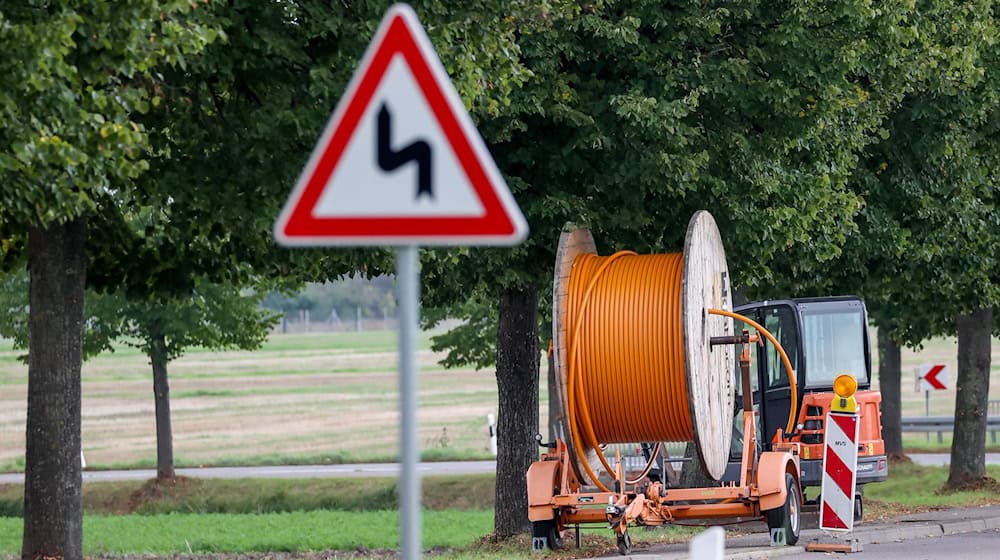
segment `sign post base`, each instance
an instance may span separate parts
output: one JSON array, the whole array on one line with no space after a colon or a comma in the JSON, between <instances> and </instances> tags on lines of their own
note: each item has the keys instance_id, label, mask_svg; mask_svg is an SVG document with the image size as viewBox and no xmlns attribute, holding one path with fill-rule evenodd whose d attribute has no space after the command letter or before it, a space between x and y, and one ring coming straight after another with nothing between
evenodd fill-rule
<instances>
[{"instance_id":1,"label":"sign post base","mask_svg":"<svg viewBox=\"0 0 1000 560\"><path fill-rule=\"evenodd\" d=\"M811 542L804 547L807 552L833 552L852 553L863 552L863 546L857 538L851 538L846 541L848 542L832 543Z\"/></svg>"}]
</instances>

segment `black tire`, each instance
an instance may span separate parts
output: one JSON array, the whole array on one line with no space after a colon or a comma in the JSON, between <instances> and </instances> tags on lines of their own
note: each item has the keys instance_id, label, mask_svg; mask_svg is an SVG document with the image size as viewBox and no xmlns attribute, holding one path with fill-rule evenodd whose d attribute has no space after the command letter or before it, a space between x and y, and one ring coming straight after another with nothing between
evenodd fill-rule
<instances>
[{"instance_id":1,"label":"black tire","mask_svg":"<svg viewBox=\"0 0 1000 560\"><path fill-rule=\"evenodd\" d=\"M854 502L853 519L855 525L862 523L864 515L864 510L863 499L860 494L856 494L854 498Z\"/></svg>"},{"instance_id":2,"label":"black tire","mask_svg":"<svg viewBox=\"0 0 1000 560\"><path fill-rule=\"evenodd\" d=\"M532 536L538 538L545 537L547 547L551 550L558 550L562 548L563 544L562 539L557 530L555 520L545 520L532 522Z\"/></svg>"},{"instance_id":3,"label":"black tire","mask_svg":"<svg viewBox=\"0 0 1000 560\"><path fill-rule=\"evenodd\" d=\"M783 531L785 544L790 546L796 544L800 536L801 526L802 494L798 484L792 473L785 473L785 480L787 492L785 505L766 512L767 523L769 530L779 529Z\"/></svg>"},{"instance_id":4,"label":"black tire","mask_svg":"<svg viewBox=\"0 0 1000 560\"><path fill-rule=\"evenodd\" d=\"M632 542L628 531L625 531L625 533L617 538L617 544L620 555L629 555L632 550Z\"/></svg>"}]
</instances>

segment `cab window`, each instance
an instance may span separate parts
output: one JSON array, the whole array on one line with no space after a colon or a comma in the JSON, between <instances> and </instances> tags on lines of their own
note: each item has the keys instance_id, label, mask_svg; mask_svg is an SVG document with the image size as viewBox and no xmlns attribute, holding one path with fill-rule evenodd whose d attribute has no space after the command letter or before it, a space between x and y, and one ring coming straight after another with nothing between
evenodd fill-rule
<instances>
[{"instance_id":1,"label":"cab window","mask_svg":"<svg viewBox=\"0 0 1000 560\"><path fill-rule=\"evenodd\" d=\"M763 326L778 340L788 357L793 369L798 370L798 351L799 343L797 326L794 312L790 307L782 306L778 306L763 309ZM789 386L789 374L779 353L772 343L766 342L766 381L768 389Z\"/></svg>"},{"instance_id":2,"label":"cab window","mask_svg":"<svg viewBox=\"0 0 1000 560\"><path fill-rule=\"evenodd\" d=\"M854 375L861 384L867 383L867 372L865 356L865 338L864 317L860 310L812 312L803 312L803 333L806 353L809 358L806 383L811 386L831 386L838 374L847 373Z\"/></svg>"}]
</instances>

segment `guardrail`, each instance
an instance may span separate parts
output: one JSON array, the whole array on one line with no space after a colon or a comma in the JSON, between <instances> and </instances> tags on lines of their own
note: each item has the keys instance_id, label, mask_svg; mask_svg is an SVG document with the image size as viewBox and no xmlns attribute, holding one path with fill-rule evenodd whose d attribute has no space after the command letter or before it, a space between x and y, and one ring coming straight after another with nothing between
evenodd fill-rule
<instances>
[{"instance_id":1,"label":"guardrail","mask_svg":"<svg viewBox=\"0 0 1000 560\"><path fill-rule=\"evenodd\" d=\"M921 432L929 434L936 433L938 442L943 442L943 433L954 431L954 416L918 416L918 417L901 417L901 432ZM617 444L608 446L604 453L614 467L614 449L618 447L622 454L623 465L627 471L638 471L645 466L646 461L634 444ZM1000 400L990 400L988 409L987 428L990 433L991 444L997 444L1000 428ZM682 468L683 463L690 459L684 459L684 443L673 442L666 444L672 466L676 469Z\"/></svg>"},{"instance_id":2,"label":"guardrail","mask_svg":"<svg viewBox=\"0 0 1000 560\"><path fill-rule=\"evenodd\" d=\"M954 429L954 416L928 416L924 417L901 417L901 432L914 432L937 433L938 443L943 441L943 432L952 432ZM992 415L987 417L987 429L990 431L992 444L997 442L997 432L1000 431L1000 416Z\"/></svg>"}]
</instances>

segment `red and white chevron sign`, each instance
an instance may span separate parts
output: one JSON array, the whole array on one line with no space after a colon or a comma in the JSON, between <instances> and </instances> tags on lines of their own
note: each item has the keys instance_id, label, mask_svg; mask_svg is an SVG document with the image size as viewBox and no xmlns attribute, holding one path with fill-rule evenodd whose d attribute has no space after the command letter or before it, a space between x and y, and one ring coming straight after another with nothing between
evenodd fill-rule
<instances>
[{"instance_id":1,"label":"red and white chevron sign","mask_svg":"<svg viewBox=\"0 0 1000 560\"><path fill-rule=\"evenodd\" d=\"M830 412L827 416L825 427L825 446L821 492L820 517L820 529L832 531L851 531L853 527L854 501L858 447L859 423L857 414Z\"/></svg>"},{"instance_id":2,"label":"red and white chevron sign","mask_svg":"<svg viewBox=\"0 0 1000 560\"><path fill-rule=\"evenodd\" d=\"M940 364L934 364L932 365L922 365L917 367L917 377L923 391L940 390L944 390L948 388L948 369L946 365Z\"/></svg>"}]
</instances>

